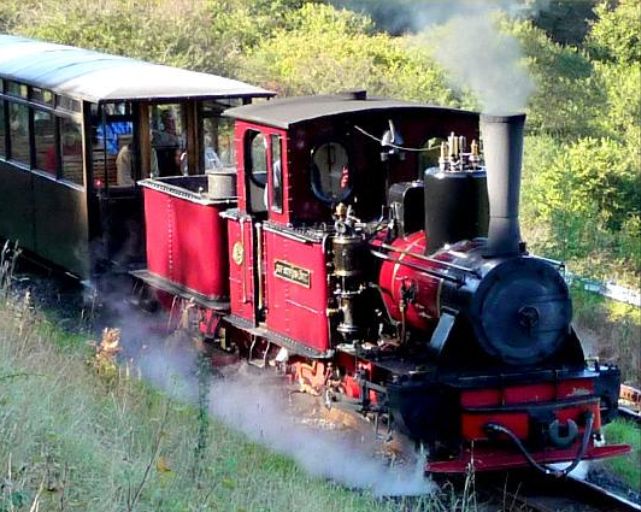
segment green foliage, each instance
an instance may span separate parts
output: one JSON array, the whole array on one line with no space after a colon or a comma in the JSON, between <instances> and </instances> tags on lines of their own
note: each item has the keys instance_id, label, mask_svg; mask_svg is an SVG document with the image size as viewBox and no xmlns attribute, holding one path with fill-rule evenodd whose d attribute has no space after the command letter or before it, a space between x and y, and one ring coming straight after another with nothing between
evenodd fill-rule
<instances>
[{"instance_id":1,"label":"green foliage","mask_svg":"<svg viewBox=\"0 0 641 512\"><path fill-rule=\"evenodd\" d=\"M602 2L595 10L598 20L594 25L589 37L588 46L593 57L598 60L614 62L618 64L636 67L638 73L638 66L641 61L641 34L639 27L641 20L641 3L637 0L620 0L616 8L611 10L609 2Z\"/></svg>"},{"instance_id":2,"label":"green foliage","mask_svg":"<svg viewBox=\"0 0 641 512\"><path fill-rule=\"evenodd\" d=\"M516 37L522 46L526 64L536 84L536 89L530 100L528 108L528 129L533 132L551 134L557 137L576 137L588 135L595 135L594 120L605 114L604 106L605 94L601 83L593 71L593 66L585 54L577 49L561 45L550 40L542 30L535 27L528 21L512 21L504 20L501 26L505 32Z\"/></svg>"},{"instance_id":3,"label":"green foliage","mask_svg":"<svg viewBox=\"0 0 641 512\"><path fill-rule=\"evenodd\" d=\"M639 220L641 216L641 179L634 154L630 154L623 144L607 138L585 138L572 143L560 144L549 137L530 137L527 144L524 168L524 187L522 216L526 237L536 251L554 257L567 260L578 270L599 277L610 277L614 275L634 281L641 269L641 253L639 243ZM635 274L626 276L622 269L628 269Z\"/></svg>"},{"instance_id":4,"label":"green foliage","mask_svg":"<svg viewBox=\"0 0 641 512\"><path fill-rule=\"evenodd\" d=\"M564 45L578 45L582 43L590 28L590 23L597 15L592 11L598 0L575 0L571 1L563 0L547 0L536 14L533 20L536 26L544 30L549 37L554 41Z\"/></svg>"},{"instance_id":5,"label":"green foliage","mask_svg":"<svg viewBox=\"0 0 641 512\"><path fill-rule=\"evenodd\" d=\"M422 49L409 46L387 35L374 33L370 18L349 11L336 9L330 6L308 4L286 17L284 27L276 31L273 37L263 41L244 59L242 75L245 79L258 82L285 95L324 93L356 88L364 88L375 94L451 104L455 102L454 94L444 84L442 75Z\"/></svg>"},{"instance_id":6,"label":"green foliage","mask_svg":"<svg viewBox=\"0 0 641 512\"><path fill-rule=\"evenodd\" d=\"M454 91L448 86L444 72L432 57L435 42L418 36L393 37L379 29L400 26L399 33L408 30L421 15L419 6L431 7L421 0L402 0L395 9L384 2L301 0L103 0L94 3L83 0L6 0L0 3L0 28L26 35L244 79L287 95L325 93L364 88L372 94L472 108L478 105L470 90ZM638 71L641 49L638 27L641 6L637 0L601 3L592 14L587 12L594 0L583 0L580 5L553 0L534 21L547 29L550 36L530 20L499 17L499 27L505 36L515 36L523 50L523 59L537 86L527 108L530 138L527 147L522 206L525 236L534 249L546 256L568 258L576 269L591 275L625 276L629 283L639 278L639 238L641 234L638 145L641 135L641 76ZM569 34L565 14L582 21L578 31ZM333 7L327 3L354 7L358 12ZM576 42L577 46L558 44L552 39ZM363 11L375 15L376 24Z\"/></svg>"}]
</instances>

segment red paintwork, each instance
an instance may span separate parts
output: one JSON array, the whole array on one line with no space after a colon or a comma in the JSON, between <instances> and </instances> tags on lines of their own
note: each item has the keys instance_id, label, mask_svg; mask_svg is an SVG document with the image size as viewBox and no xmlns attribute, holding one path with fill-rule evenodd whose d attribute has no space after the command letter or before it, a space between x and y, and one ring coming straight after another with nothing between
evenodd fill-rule
<instances>
[{"instance_id":1,"label":"red paintwork","mask_svg":"<svg viewBox=\"0 0 641 512\"><path fill-rule=\"evenodd\" d=\"M354 377L350 375L346 375L343 380L343 384L346 396L353 399L358 399L360 396L360 387L357 381Z\"/></svg>"},{"instance_id":2,"label":"red paintwork","mask_svg":"<svg viewBox=\"0 0 641 512\"><path fill-rule=\"evenodd\" d=\"M459 458L443 461L435 461L427 463L425 467L426 472L439 473L465 473L472 464L475 471L495 471L506 470L511 468L526 467L528 463L523 455L512 450L501 450L500 448L487 446L481 447L477 446L474 450L468 450ZM532 454L533 458L539 463L552 463L572 461L577 455L578 445L568 449L558 450L549 450ZM631 450L629 445L612 445L601 447L592 446L588 448L586 455L583 460L599 459L627 454Z\"/></svg>"},{"instance_id":3,"label":"red paintwork","mask_svg":"<svg viewBox=\"0 0 641 512\"><path fill-rule=\"evenodd\" d=\"M594 391L594 380L582 379L574 379L556 383L550 382L508 387L502 390L496 389L485 389L465 391L461 393L461 406L466 407L482 407L519 404L526 403L536 403L587 395L592 395Z\"/></svg>"},{"instance_id":4,"label":"red paintwork","mask_svg":"<svg viewBox=\"0 0 641 512\"><path fill-rule=\"evenodd\" d=\"M511 430L519 439L528 439L530 423L527 407L520 411L500 412L463 412L461 416L461 427L462 437L467 441L489 440L485 427L489 423L497 423ZM569 418L581 425L584 412L591 411L594 415L593 430L598 431L601 426L599 402L596 398L582 404L563 407L559 405L554 411L554 416L564 424Z\"/></svg>"},{"instance_id":5,"label":"red paintwork","mask_svg":"<svg viewBox=\"0 0 641 512\"><path fill-rule=\"evenodd\" d=\"M265 263L265 284L267 301L266 324L269 329L316 350L324 352L330 348L330 336L327 312L328 302L328 294L326 261L322 244L295 240L271 231L264 231ZM277 277L274 272L276 261L282 261L311 272L311 279L309 287Z\"/></svg>"},{"instance_id":6,"label":"red paintwork","mask_svg":"<svg viewBox=\"0 0 641 512\"><path fill-rule=\"evenodd\" d=\"M210 299L223 299L229 295L228 279L228 262L226 254L226 225L218 214L229 205L202 205L148 188L143 188L144 198L146 229L146 246L148 270L154 274L205 296Z\"/></svg>"},{"instance_id":7,"label":"red paintwork","mask_svg":"<svg viewBox=\"0 0 641 512\"><path fill-rule=\"evenodd\" d=\"M328 205L324 204L315 197L310 187L312 166L311 155L312 150L328 140L342 140L349 150L350 181L355 184L357 201L356 216L370 220L378 217L385 199L384 184L388 178L390 183L415 180L419 172L419 152L407 152L403 161L397 161L390 167L380 159L378 146L369 137L350 127L355 125L380 138L389 127L389 120L393 120L396 128L403 137L405 147L423 147L430 138L448 136L452 131L467 137L469 141L479 138L478 129L478 115L469 113L450 111L427 111L420 109L391 109L377 111L375 105L371 111L334 116L332 115L290 127L288 150L290 167L288 188L293 192L290 197L291 221L294 225L331 220L331 211Z\"/></svg>"},{"instance_id":8,"label":"red paintwork","mask_svg":"<svg viewBox=\"0 0 641 512\"><path fill-rule=\"evenodd\" d=\"M412 267L417 267L434 270L436 268L434 264L418 259L412 255L423 255L426 243L426 237L424 232L420 231L403 238L396 239L391 245L397 250L388 252L390 258L398 261L385 261L381 266L379 277L379 284L383 291L383 298L392 317L396 320L401 320L402 316L399 306L403 296L402 289L412 286L416 289L415 300L406 306L406 319L408 324L418 330L425 331L434 326L434 320L440 316L440 306L439 301L441 280L430 275L423 273ZM412 268L399 263L400 262L411 264ZM373 245L378 245L378 241L374 240ZM387 252L383 248L381 252Z\"/></svg>"},{"instance_id":9,"label":"red paintwork","mask_svg":"<svg viewBox=\"0 0 641 512\"><path fill-rule=\"evenodd\" d=\"M228 219L228 246L229 268L230 300L231 313L250 322L252 326L256 324L254 284L253 225L249 216L241 220L235 219ZM234 261L234 246L238 243L243 246L243 257L240 264Z\"/></svg>"}]
</instances>

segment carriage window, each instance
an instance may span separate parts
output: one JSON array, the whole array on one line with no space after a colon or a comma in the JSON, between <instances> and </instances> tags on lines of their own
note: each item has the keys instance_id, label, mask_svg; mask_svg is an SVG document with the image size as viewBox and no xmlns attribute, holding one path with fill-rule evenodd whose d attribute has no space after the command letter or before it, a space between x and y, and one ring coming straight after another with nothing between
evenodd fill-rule
<instances>
[{"instance_id":1,"label":"carriage window","mask_svg":"<svg viewBox=\"0 0 641 512\"><path fill-rule=\"evenodd\" d=\"M29 111L27 106L11 103L9 105L9 124L11 159L22 163L28 165L30 164L29 129Z\"/></svg>"},{"instance_id":2,"label":"carriage window","mask_svg":"<svg viewBox=\"0 0 641 512\"><path fill-rule=\"evenodd\" d=\"M18 97L27 98L28 94L28 88L26 85L20 84L16 82L8 81L7 84L7 93Z\"/></svg>"},{"instance_id":3,"label":"carriage window","mask_svg":"<svg viewBox=\"0 0 641 512\"><path fill-rule=\"evenodd\" d=\"M53 103L53 93L48 90L35 87L31 87L31 99L36 102L52 105Z\"/></svg>"},{"instance_id":4,"label":"carriage window","mask_svg":"<svg viewBox=\"0 0 641 512\"><path fill-rule=\"evenodd\" d=\"M265 187L267 179L267 143L265 137L262 133L254 132L249 132L251 138L252 136L250 149L249 176L253 183L261 188Z\"/></svg>"},{"instance_id":5,"label":"carriage window","mask_svg":"<svg viewBox=\"0 0 641 512\"><path fill-rule=\"evenodd\" d=\"M322 201L330 204L345 200L351 193L352 188L347 151L343 145L335 142L330 142L321 145L314 150L312 154L313 165L312 168L312 188L316 196Z\"/></svg>"},{"instance_id":6,"label":"carriage window","mask_svg":"<svg viewBox=\"0 0 641 512\"><path fill-rule=\"evenodd\" d=\"M62 118L60 125L60 137L62 168L61 178L76 184L83 185L82 145L81 128L80 123L70 119Z\"/></svg>"},{"instance_id":7,"label":"carriage window","mask_svg":"<svg viewBox=\"0 0 641 512\"><path fill-rule=\"evenodd\" d=\"M55 130L55 117L49 113L35 110L33 114L34 116L34 138L36 158L36 168L47 172L55 176L58 168L58 153L56 149Z\"/></svg>"},{"instance_id":8,"label":"carriage window","mask_svg":"<svg viewBox=\"0 0 641 512\"><path fill-rule=\"evenodd\" d=\"M233 167L235 164L235 156L233 144L234 132L234 125L233 120L224 118L214 117L208 117L203 119L202 133L203 139L203 159L205 171L220 169L227 167Z\"/></svg>"},{"instance_id":9,"label":"carriage window","mask_svg":"<svg viewBox=\"0 0 641 512\"><path fill-rule=\"evenodd\" d=\"M81 105L80 101L64 96L56 95L55 100L56 106L62 109L72 112L81 112Z\"/></svg>"},{"instance_id":10,"label":"carriage window","mask_svg":"<svg viewBox=\"0 0 641 512\"><path fill-rule=\"evenodd\" d=\"M272 177L272 197L271 210L278 213L282 213L283 201L283 188L282 165L282 140L280 136L276 135L271 135L270 139L271 143L272 169L271 167Z\"/></svg>"},{"instance_id":11,"label":"carriage window","mask_svg":"<svg viewBox=\"0 0 641 512\"><path fill-rule=\"evenodd\" d=\"M5 102L0 98L0 158L4 158L6 155L6 143L5 139L6 135L5 130Z\"/></svg>"},{"instance_id":12,"label":"carriage window","mask_svg":"<svg viewBox=\"0 0 641 512\"><path fill-rule=\"evenodd\" d=\"M184 110L180 104L157 104L150 107L151 142L152 146L152 161L154 152L157 160L157 168L161 176L174 176L182 174L186 175L188 171L186 122ZM152 162L152 175L154 164Z\"/></svg>"}]
</instances>

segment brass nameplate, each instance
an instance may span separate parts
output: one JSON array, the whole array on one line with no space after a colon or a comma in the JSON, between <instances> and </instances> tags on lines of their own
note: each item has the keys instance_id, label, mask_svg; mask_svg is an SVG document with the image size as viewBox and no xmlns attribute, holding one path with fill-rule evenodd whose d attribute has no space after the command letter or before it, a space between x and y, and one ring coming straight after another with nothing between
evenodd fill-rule
<instances>
[{"instance_id":1,"label":"brass nameplate","mask_svg":"<svg viewBox=\"0 0 641 512\"><path fill-rule=\"evenodd\" d=\"M275 276L287 281L309 288L311 287L311 271L307 269L293 265L291 263L276 259L274 272Z\"/></svg>"}]
</instances>

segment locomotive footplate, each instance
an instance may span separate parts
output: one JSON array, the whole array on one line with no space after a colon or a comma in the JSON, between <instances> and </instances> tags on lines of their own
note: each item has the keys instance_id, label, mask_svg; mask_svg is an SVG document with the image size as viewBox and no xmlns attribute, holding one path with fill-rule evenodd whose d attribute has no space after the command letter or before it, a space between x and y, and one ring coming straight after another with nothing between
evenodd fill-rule
<instances>
[{"instance_id":1,"label":"locomotive footplate","mask_svg":"<svg viewBox=\"0 0 641 512\"><path fill-rule=\"evenodd\" d=\"M208 297L195 291L150 272L146 268L141 270L131 271L130 275L151 287L167 294L180 297L186 300L192 300L200 306L219 312L228 312L230 305L228 300L221 300L217 298Z\"/></svg>"}]
</instances>

